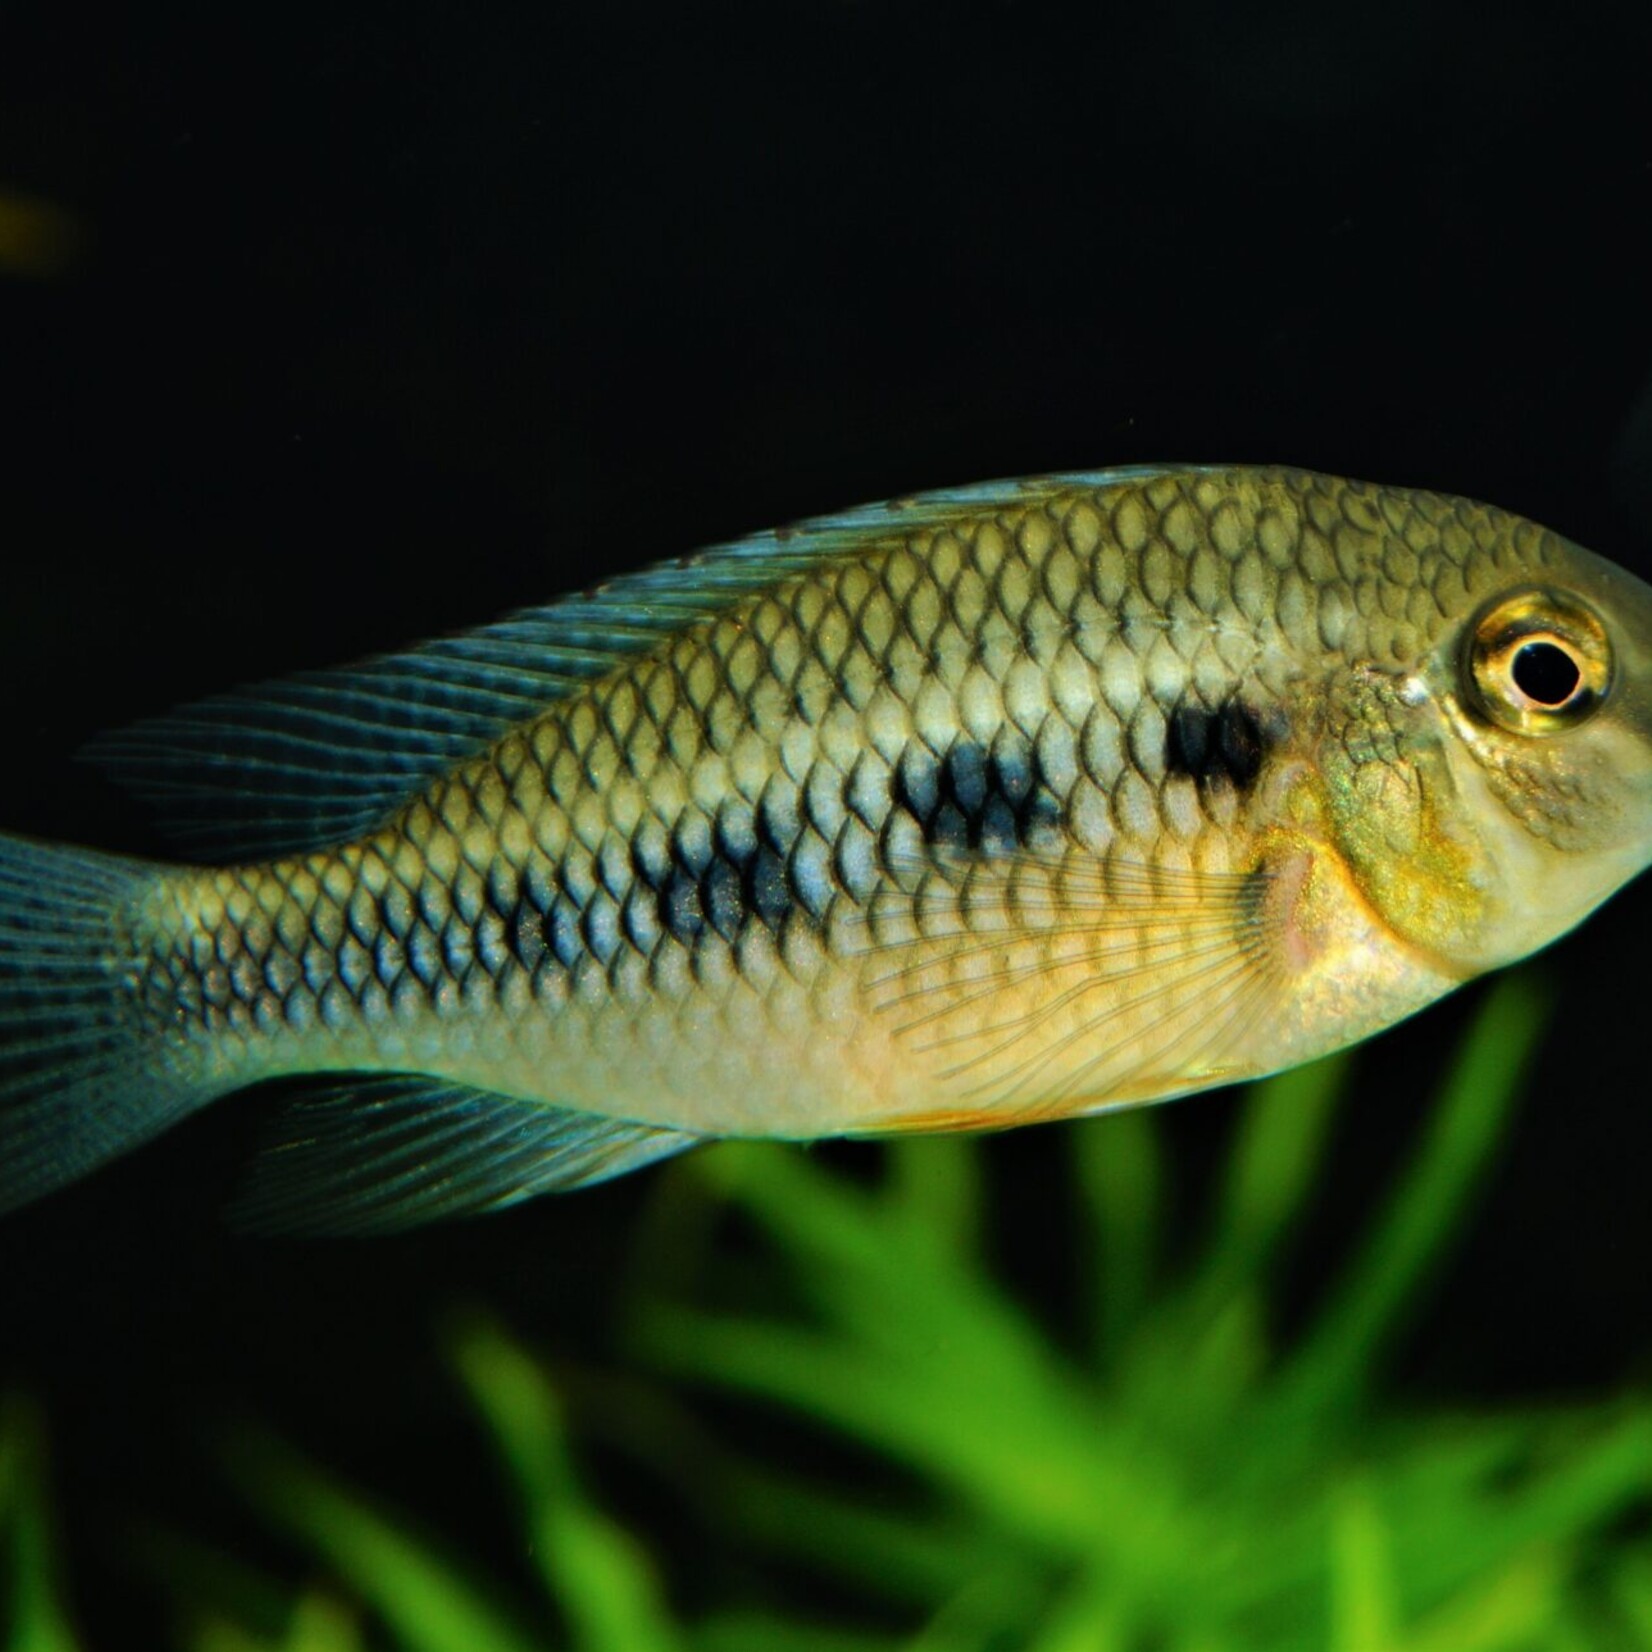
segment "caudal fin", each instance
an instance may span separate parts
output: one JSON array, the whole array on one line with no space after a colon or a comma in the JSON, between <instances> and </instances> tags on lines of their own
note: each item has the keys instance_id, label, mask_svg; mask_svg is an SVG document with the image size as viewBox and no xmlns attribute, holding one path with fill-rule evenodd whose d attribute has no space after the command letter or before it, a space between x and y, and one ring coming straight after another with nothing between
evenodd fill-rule
<instances>
[{"instance_id":1,"label":"caudal fin","mask_svg":"<svg viewBox=\"0 0 1652 1652\"><path fill-rule=\"evenodd\" d=\"M137 976L128 920L145 885L163 873L145 863L0 835L0 1212L41 1197L154 1135L204 1097L164 1072L158 1029L146 1023L135 987Z\"/></svg>"}]
</instances>

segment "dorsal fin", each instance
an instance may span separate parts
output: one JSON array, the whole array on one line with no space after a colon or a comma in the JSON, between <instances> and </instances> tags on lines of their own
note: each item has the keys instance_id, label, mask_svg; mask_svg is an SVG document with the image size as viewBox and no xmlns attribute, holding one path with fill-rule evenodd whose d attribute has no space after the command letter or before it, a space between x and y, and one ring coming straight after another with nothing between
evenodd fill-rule
<instances>
[{"instance_id":1,"label":"dorsal fin","mask_svg":"<svg viewBox=\"0 0 1652 1652\"><path fill-rule=\"evenodd\" d=\"M431 780L583 683L658 644L667 634L712 616L743 595L801 573L823 558L858 552L879 538L1006 507L1064 488L1121 485L1202 467L1155 466L989 483L903 498L769 532L613 579L592 591L515 613L474 630L351 666L308 672L221 694L96 738L84 754L157 809L160 826L184 853L205 861L260 859L339 843L371 831Z\"/></svg>"}]
</instances>

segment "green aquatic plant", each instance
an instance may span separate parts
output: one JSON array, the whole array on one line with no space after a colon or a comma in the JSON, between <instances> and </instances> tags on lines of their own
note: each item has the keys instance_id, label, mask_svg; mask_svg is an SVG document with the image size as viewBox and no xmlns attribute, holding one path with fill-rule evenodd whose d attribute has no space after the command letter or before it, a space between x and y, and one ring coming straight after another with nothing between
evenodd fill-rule
<instances>
[{"instance_id":1,"label":"green aquatic plant","mask_svg":"<svg viewBox=\"0 0 1652 1652\"><path fill-rule=\"evenodd\" d=\"M44 1426L36 1405L15 1394L0 1400L0 1549L5 1609L0 1622L5 1652L77 1652L77 1642L65 1606L51 1538L52 1517L47 1498Z\"/></svg>"},{"instance_id":2,"label":"green aquatic plant","mask_svg":"<svg viewBox=\"0 0 1652 1652\"><path fill-rule=\"evenodd\" d=\"M242 1430L223 1453L227 1473L262 1519L308 1560L302 1590L199 1542L147 1534L143 1554L174 1600L181 1652L1192 1652L1609 1652L1652 1643L1652 1399L1634 1391L1597 1406L1443 1409L1399 1402L1383 1373L1487 1167L1543 1019L1532 983L1515 976L1489 992L1451 1067L1412 1159L1310 1313L1282 1317L1280 1280L1321 1171L1345 1066L1326 1062L1251 1089L1198 1246L1171 1244L1172 1174L1154 1114L1128 1114L1070 1130L1074 1248L1086 1307L1082 1332L1057 1336L997 1281L980 1146L962 1139L891 1145L874 1184L796 1149L733 1146L686 1160L662 1179L627 1301L628 1375L603 1385L552 1368L476 1312L449 1321L443 1341L455 1382L488 1441L518 1540L507 1555L465 1553L466 1528L433 1490L416 1515L389 1507L265 1434ZM49 1549L36 1421L14 1406L0 1431L0 1546L9 1557L10 1652L77 1652ZM655 1516L615 1521L602 1471L618 1443L655 1477ZM694 1559L738 1553L707 1587Z\"/></svg>"},{"instance_id":3,"label":"green aquatic plant","mask_svg":"<svg viewBox=\"0 0 1652 1652\"><path fill-rule=\"evenodd\" d=\"M188 1652L362 1652L387 1645L403 1652L673 1652L685 1646L660 1601L651 1561L640 1545L589 1501L570 1464L560 1404L546 1373L489 1322L469 1316L450 1339L451 1361L509 1479L523 1542L541 1598L513 1598L510 1586L474 1574L445 1542L262 1433L241 1431L225 1450L226 1468L252 1505L275 1527L311 1553L326 1573L325 1591L286 1601L276 1585L220 1554L174 1538L149 1545L153 1569L167 1576L186 1618Z\"/></svg>"},{"instance_id":4,"label":"green aquatic plant","mask_svg":"<svg viewBox=\"0 0 1652 1652\"><path fill-rule=\"evenodd\" d=\"M1628 1645L1629 1621L1643 1625L1650 1550L1607 1535L1652 1490L1652 1410L1640 1395L1610 1407L1440 1413L1400 1407L1381 1394L1382 1361L1425 1289L1496 1143L1543 1016L1533 984L1518 976L1495 987L1468 1032L1410 1165L1308 1322L1284 1336L1270 1302L1280 1257L1315 1185L1342 1070L1338 1061L1288 1073L1251 1090L1203 1247L1176 1267L1164 1232L1165 1170L1154 1116L1128 1113L1072 1132L1088 1259L1089 1348L1064 1350L996 1284L985 1254L978 1148L966 1141L896 1143L882 1184L860 1186L803 1155L744 1148L704 1158L696 1171L706 1192L658 1236L660 1274L722 1207L756 1228L766 1255L783 1265L796 1308L781 1315L704 1307L705 1285L729 1259L718 1242L636 1318L636 1350L675 1380L713 1388L787 1415L898 1471L880 1481L876 1501L767 1467L734 1426L705 1510L749 1545L829 1586L835 1598L907 1614L921 1652L1328 1649L1332 1652L1512 1652L1525 1648ZM761 1648L761 1631L719 1645Z\"/></svg>"}]
</instances>

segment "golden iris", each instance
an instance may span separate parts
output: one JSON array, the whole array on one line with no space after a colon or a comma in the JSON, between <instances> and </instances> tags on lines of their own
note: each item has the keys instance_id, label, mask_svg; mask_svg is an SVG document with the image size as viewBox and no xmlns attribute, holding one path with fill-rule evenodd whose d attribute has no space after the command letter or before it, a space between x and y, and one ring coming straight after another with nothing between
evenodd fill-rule
<instances>
[{"instance_id":1,"label":"golden iris","mask_svg":"<svg viewBox=\"0 0 1652 1652\"><path fill-rule=\"evenodd\" d=\"M1468 630L1466 673L1472 701L1491 721L1514 733L1548 736L1578 726L1603 703L1611 687L1613 664L1609 640L1599 618L1575 596L1534 586L1504 597L1482 612Z\"/></svg>"}]
</instances>

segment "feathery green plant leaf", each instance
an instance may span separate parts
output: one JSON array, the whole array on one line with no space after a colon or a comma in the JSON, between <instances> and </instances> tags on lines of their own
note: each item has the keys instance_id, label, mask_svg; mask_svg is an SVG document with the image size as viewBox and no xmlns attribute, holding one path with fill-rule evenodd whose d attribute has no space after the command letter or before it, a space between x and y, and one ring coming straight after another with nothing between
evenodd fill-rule
<instances>
[{"instance_id":1,"label":"feathery green plant leaf","mask_svg":"<svg viewBox=\"0 0 1652 1652\"><path fill-rule=\"evenodd\" d=\"M288 1448L257 1436L244 1436L229 1458L244 1491L269 1517L338 1568L341 1580L379 1615L406 1652L539 1652L533 1640L448 1558L318 1470L303 1462Z\"/></svg>"},{"instance_id":2,"label":"feathery green plant leaf","mask_svg":"<svg viewBox=\"0 0 1652 1652\"><path fill-rule=\"evenodd\" d=\"M1122 1353L1143 1313L1153 1281L1163 1217L1163 1158L1154 1119L1144 1110L1130 1110L1108 1119L1106 1133L1094 1128L1070 1131L1079 1183L1093 1227L1094 1329L1096 1353L1103 1364Z\"/></svg>"},{"instance_id":3,"label":"feathery green plant leaf","mask_svg":"<svg viewBox=\"0 0 1652 1652\"><path fill-rule=\"evenodd\" d=\"M0 1518L9 1528L7 1582L6 1652L76 1652L77 1642L60 1599L52 1552L44 1463L44 1424L37 1405L19 1395L0 1397Z\"/></svg>"},{"instance_id":4,"label":"feathery green plant leaf","mask_svg":"<svg viewBox=\"0 0 1652 1652\"><path fill-rule=\"evenodd\" d=\"M542 1372L516 1344L487 1322L472 1317L453 1339L453 1360L514 1475L542 1580L569 1620L578 1652L676 1652L682 1644L664 1607L652 1567L638 1543L588 1503L579 1490L565 1451L559 1402Z\"/></svg>"},{"instance_id":5,"label":"feathery green plant leaf","mask_svg":"<svg viewBox=\"0 0 1652 1652\"><path fill-rule=\"evenodd\" d=\"M1423 1274L1465 1216L1469 1195L1486 1168L1546 1019L1547 1005L1527 972L1515 972L1499 978L1488 991L1481 1012L1472 1023L1443 1084L1435 1116L1413 1166L1369 1236L1338 1295L1295 1355L1284 1385L1298 1403L1312 1405L1351 1403L1363 1393L1372 1362L1404 1311L1420 1305Z\"/></svg>"}]
</instances>

